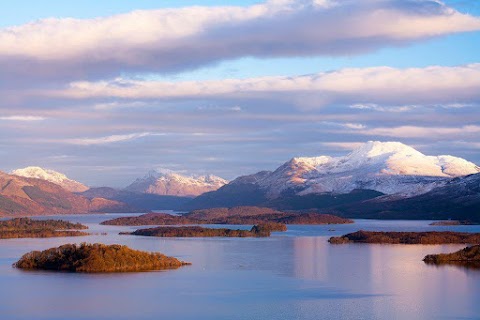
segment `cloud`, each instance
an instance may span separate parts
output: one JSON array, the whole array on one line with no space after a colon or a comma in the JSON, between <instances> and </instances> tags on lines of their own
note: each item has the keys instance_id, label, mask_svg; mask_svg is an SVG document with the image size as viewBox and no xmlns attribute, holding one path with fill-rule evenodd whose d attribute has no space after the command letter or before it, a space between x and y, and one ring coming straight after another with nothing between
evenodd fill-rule
<instances>
[{"instance_id":1,"label":"cloud","mask_svg":"<svg viewBox=\"0 0 480 320\"><path fill-rule=\"evenodd\" d=\"M2 116L1 115L0 120L7 121L19 121L23 122L40 121L46 120L46 118L45 117L37 116L32 116L18 115L15 115L11 116Z\"/></svg>"},{"instance_id":2,"label":"cloud","mask_svg":"<svg viewBox=\"0 0 480 320\"><path fill-rule=\"evenodd\" d=\"M238 106L200 106L195 109L199 111L210 112L241 112L243 111L242 107Z\"/></svg>"},{"instance_id":3,"label":"cloud","mask_svg":"<svg viewBox=\"0 0 480 320\"><path fill-rule=\"evenodd\" d=\"M358 134L390 137L407 138L418 138L437 139L440 137L453 137L470 136L475 137L480 134L480 125L467 125L460 127L430 127L410 126L388 127L381 127L369 129L361 131L357 131Z\"/></svg>"},{"instance_id":4,"label":"cloud","mask_svg":"<svg viewBox=\"0 0 480 320\"><path fill-rule=\"evenodd\" d=\"M365 125L358 123L343 123L327 121L324 121L320 123L323 125L334 127L337 127L355 130L365 129L366 127Z\"/></svg>"},{"instance_id":5,"label":"cloud","mask_svg":"<svg viewBox=\"0 0 480 320\"><path fill-rule=\"evenodd\" d=\"M422 104L430 105L441 104L447 105L471 103L480 99L480 63L467 65L450 67L438 66L402 69L387 67L352 68L309 75L292 77L265 77L245 79L234 79L174 82L162 81L116 79L109 81L85 82L73 82L66 89L41 93L51 97L77 99L104 98L129 99L190 100L201 99L258 99L283 102L288 101L298 107L305 109L315 109L331 104L346 104L355 109L370 109L383 112L389 108L380 105L399 105L412 106ZM408 107L390 107L391 112L408 112Z\"/></svg>"},{"instance_id":6,"label":"cloud","mask_svg":"<svg viewBox=\"0 0 480 320\"><path fill-rule=\"evenodd\" d=\"M365 143L366 142L325 142L321 144L328 147L339 148L337 149L348 150L352 150L359 147Z\"/></svg>"},{"instance_id":7,"label":"cloud","mask_svg":"<svg viewBox=\"0 0 480 320\"><path fill-rule=\"evenodd\" d=\"M363 104L359 103L361 104L354 104L350 106L351 109L368 110L378 111L385 112L406 112L416 108L417 106L412 105L408 106L381 106L373 103L369 103Z\"/></svg>"},{"instance_id":8,"label":"cloud","mask_svg":"<svg viewBox=\"0 0 480 320\"><path fill-rule=\"evenodd\" d=\"M145 107L148 105L144 102L138 101L134 101L132 102L114 102L96 103L93 107L94 109L99 110L108 110L124 108L134 108Z\"/></svg>"},{"instance_id":9,"label":"cloud","mask_svg":"<svg viewBox=\"0 0 480 320\"><path fill-rule=\"evenodd\" d=\"M154 136L165 135L165 134L160 133L140 132L142 133L137 133L118 135L112 135L103 137L93 138L89 138L69 139L62 141L69 144L81 145L86 146L95 145L99 145L115 143L128 141L150 136Z\"/></svg>"},{"instance_id":10,"label":"cloud","mask_svg":"<svg viewBox=\"0 0 480 320\"><path fill-rule=\"evenodd\" d=\"M19 76L81 79L104 78L119 75L123 72L173 72L195 68L224 60L245 57L258 57L262 58L325 55L330 56L359 54L382 48L454 33L480 30L480 18L463 14L437 1L432 0L410 1L387 0L341 1L288 0L282 1L275 0L246 7L225 6L219 7L198 6L182 8L136 11L113 16L90 19L52 18L35 21L27 24L0 29L0 68L4 77Z\"/></svg>"}]
</instances>

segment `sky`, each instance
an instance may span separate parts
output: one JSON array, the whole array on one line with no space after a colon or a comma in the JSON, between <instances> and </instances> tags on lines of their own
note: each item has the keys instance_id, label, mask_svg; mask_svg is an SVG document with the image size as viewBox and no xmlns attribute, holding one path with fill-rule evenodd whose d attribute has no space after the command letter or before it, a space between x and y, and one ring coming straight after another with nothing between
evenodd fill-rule
<instances>
[{"instance_id":1,"label":"sky","mask_svg":"<svg viewBox=\"0 0 480 320\"><path fill-rule=\"evenodd\" d=\"M450 154L480 164L480 2L464 0L435 1L431 0L303 0L229 1L226 7L222 1L87 0L71 2L56 0L19 0L0 2L0 170L7 172L27 166L39 166L56 170L91 186L123 187L152 169L167 169L186 174L213 174L229 179L263 170L271 170L295 156L344 155L362 143L371 140L404 142L429 155Z\"/></svg>"}]
</instances>

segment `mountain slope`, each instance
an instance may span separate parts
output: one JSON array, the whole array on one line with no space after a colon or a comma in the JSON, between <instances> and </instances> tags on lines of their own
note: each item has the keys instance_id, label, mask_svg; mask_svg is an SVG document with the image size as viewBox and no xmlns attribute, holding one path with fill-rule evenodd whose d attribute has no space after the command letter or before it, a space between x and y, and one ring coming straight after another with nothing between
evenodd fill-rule
<instances>
[{"instance_id":1,"label":"mountain slope","mask_svg":"<svg viewBox=\"0 0 480 320\"><path fill-rule=\"evenodd\" d=\"M452 179L442 186L433 189L426 193L407 198L393 196L381 197L374 199L351 205L348 204L330 208L330 210L350 217L378 218L393 219L399 218L404 219L451 219L475 221L480 223L480 174L475 174L464 177L460 177Z\"/></svg>"},{"instance_id":2,"label":"mountain slope","mask_svg":"<svg viewBox=\"0 0 480 320\"><path fill-rule=\"evenodd\" d=\"M32 166L21 169L17 169L11 172L11 174L28 178L34 178L48 181L56 184L60 186L64 189L71 192L82 192L88 190L88 187L77 181L70 179L65 175L56 171L48 169L44 169L40 167L35 167Z\"/></svg>"},{"instance_id":3,"label":"mountain slope","mask_svg":"<svg viewBox=\"0 0 480 320\"><path fill-rule=\"evenodd\" d=\"M81 196L72 193L64 189L56 184L45 180L33 178L27 178L15 175L10 175L0 171L0 216L23 215L21 216L32 215L59 214L76 213L101 212L119 212L128 211L128 206L122 203L99 198L90 200Z\"/></svg>"},{"instance_id":4,"label":"mountain slope","mask_svg":"<svg viewBox=\"0 0 480 320\"><path fill-rule=\"evenodd\" d=\"M283 208L297 208L308 196L308 203L315 204L323 206L335 202L339 195L353 195L345 198L352 200L359 197L365 200L384 194L388 195L397 194L404 198L422 194L448 183L452 178L480 172L480 168L476 165L463 159L451 156L427 156L411 147L398 142L387 142L369 141L344 157L332 157L326 156L293 158L272 172L265 171L252 175L240 177L214 192L204 194L196 198L189 203L189 208L202 208L220 206L229 206L228 201L233 201L233 205L268 205ZM294 206L293 202L299 204Z\"/></svg>"},{"instance_id":5,"label":"mountain slope","mask_svg":"<svg viewBox=\"0 0 480 320\"><path fill-rule=\"evenodd\" d=\"M134 181L133 183L125 188L126 191L159 195L180 196L194 197L207 192L216 190L229 182L217 176L210 175L204 176L184 176L173 172L162 173L155 171L150 171L147 175Z\"/></svg>"},{"instance_id":6,"label":"mountain slope","mask_svg":"<svg viewBox=\"0 0 480 320\"><path fill-rule=\"evenodd\" d=\"M185 197L162 195L143 193L137 193L123 190L119 190L107 187L100 187L91 189L79 194L89 199L101 198L108 199L126 204L133 208L131 212L141 211L162 210L183 210L185 204L192 199L189 197Z\"/></svg>"}]
</instances>

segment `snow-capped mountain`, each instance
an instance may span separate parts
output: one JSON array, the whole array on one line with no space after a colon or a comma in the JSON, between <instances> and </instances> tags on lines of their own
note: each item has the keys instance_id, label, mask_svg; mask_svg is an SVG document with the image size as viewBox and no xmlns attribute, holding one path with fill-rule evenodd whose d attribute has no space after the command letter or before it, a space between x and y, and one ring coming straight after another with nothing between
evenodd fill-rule
<instances>
[{"instance_id":1,"label":"snow-capped mountain","mask_svg":"<svg viewBox=\"0 0 480 320\"><path fill-rule=\"evenodd\" d=\"M30 178L34 178L48 181L56 184L60 186L66 190L72 192L84 192L90 188L81 183L74 180L70 179L65 175L56 171L39 167L30 166L22 169L17 169L12 171L11 174L23 177Z\"/></svg>"},{"instance_id":2,"label":"snow-capped mountain","mask_svg":"<svg viewBox=\"0 0 480 320\"><path fill-rule=\"evenodd\" d=\"M294 190L296 194L301 195L316 193L348 193L355 189L364 189L375 190L387 194L394 194L399 193L409 195L424 193L446 182L451 178L479 173L480 169L477 165L461 158L446 155L436 156L427 156L411 147L399 142L389 142L369 141L342 158L325 156L306 158L293 158L266 177L258 182L259 186L266 191L269 198L275 198L288 189Z\"/></svg>"},{"instance_id":3,"label":"snow-capped mountain","mask_svg":"<svg viewBox=\"0 0 480 320\"><path fill-rule=\"evenodd\" d=\"M357 189L364 189L373 190L387 194L402 194L406 196L421 194L429 191L435 187L443 185L451 178L479 173L480 169L477 165L461 158L446 155L436 156L427 156L411 147L399 142L387 142L369 141L345 156L339 157L322 156L316 157L302 157L294 158L284 164L274 171L237 178L230 185L249 183L255 185L266 194L266 198L273 199L285 193L299 195L330 193L345 194Z\"/></svg>"},{"instance_id":4,"label":"snow-capped mountain","mask_svg":"<svg viewBox=\"0 0 480 320\"><path fill-rule=\"evenodd\" d=\"M214 175L196 176L185 176L169 171L164 171L160 172L153 170L143 177L136 180L130 185L125 188L125 190L132 192L162 195L183 196L194 197L207 192L216 190L228 183L228 181Z\"/></svg>"}]
</instances>

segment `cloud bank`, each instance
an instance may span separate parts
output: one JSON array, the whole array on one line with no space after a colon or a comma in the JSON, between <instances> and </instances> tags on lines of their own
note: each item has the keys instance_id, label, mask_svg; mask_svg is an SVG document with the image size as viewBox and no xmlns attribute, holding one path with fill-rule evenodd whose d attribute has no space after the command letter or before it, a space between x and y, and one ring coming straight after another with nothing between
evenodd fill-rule
<instances>
[{"instance_id":1,"label":"cloud bank","mask_svg":"<svg viewBox=\"0 0 480 320\"><path fill-rule=\"evenodd\" d=\"M105 78L118 75L122 72L173 72L190 69L224 60L250 56L259 58L326 55L330 56L360 54L381 48L454 33L480 30L480 19L457 11L437 1L373 0L358 1L354 0L337 1L331 0L276 0L246 7L225 6L221 7L194 7L138 11L108 17L91 19L53 18L40 20L26 24L0 29L0 68L4 77L18 76L63 78L72 79Z\"/></svg>"},{"instance_id":2,"label":"cloud bank","mask_svg":"<svg viewBox=\"0 0 480 320\"><path fill-rule=\"evenodd\" d=\"M81 99L104 98L133 99L183 100L222 99L236 100L249 99L259 99L273 101L289 101L294 105L303 109L321 108L333 104L349 104L352 109L365 110L403 112L411 110L417 104L437 106L461 105L480 101L480 64L450 67L434 66L423 68L412 68L402 69L387 67L355 68L295 77L268 77L244 79L230 79L210 81L169 82L159 81L116 79L109 81L87 82L73 82L65 90L51 91L47 95L58 98ZM398 108L398 104L412 104Z\"/></svg>"}]
</instances>

